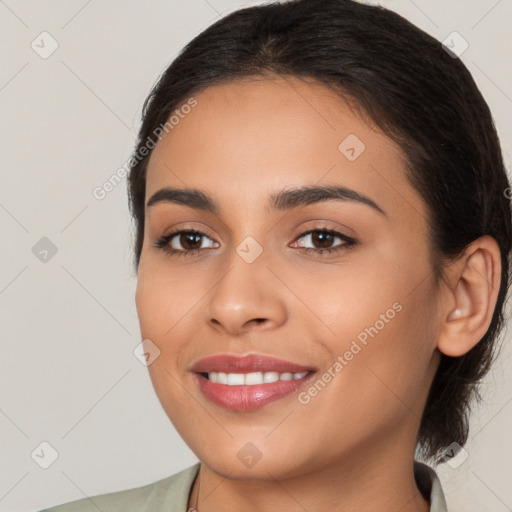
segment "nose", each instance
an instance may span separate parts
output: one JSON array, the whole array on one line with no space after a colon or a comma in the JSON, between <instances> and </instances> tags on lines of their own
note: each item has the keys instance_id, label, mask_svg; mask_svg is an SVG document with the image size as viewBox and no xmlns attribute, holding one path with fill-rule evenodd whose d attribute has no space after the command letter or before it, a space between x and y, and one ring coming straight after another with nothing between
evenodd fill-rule
<instances>
[{"instance_id":1,"label":"nose","mask_svg":"<svg viewBox=\"0 0 512 512\"><path fill-rule=\"evenodd\" d=\"M203 314L205 320L213 330L231 335L239 335L252 330L264 330L276 328L286 322L287 312L283 298L279 291L282 287L279 281L268 268L266 258L261 255L250 264L245 261L233 250L233 255L229 258L226 268L218 282L207 296Z\"/></svg>"}]
</instances>

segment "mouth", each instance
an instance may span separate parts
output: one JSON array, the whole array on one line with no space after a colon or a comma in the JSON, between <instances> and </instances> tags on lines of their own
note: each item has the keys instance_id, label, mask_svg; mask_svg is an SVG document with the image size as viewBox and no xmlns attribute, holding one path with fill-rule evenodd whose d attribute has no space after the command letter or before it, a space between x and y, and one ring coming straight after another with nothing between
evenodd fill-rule
<instances>
[{"instance_id":1,"label":"mouth","mask_svg":"<svg viewBox=\"0 0 512 512\"><path fill-rule=\"evenodd\" d=\"M220 355L208 357L197 362L192 368L196 383L204 397L222 408L239 411L249 411L261 408L272 402L289 397L310 381L317 370L303 365L266 356L253 354L246 356Z\"/></svg>"}]
</instances>

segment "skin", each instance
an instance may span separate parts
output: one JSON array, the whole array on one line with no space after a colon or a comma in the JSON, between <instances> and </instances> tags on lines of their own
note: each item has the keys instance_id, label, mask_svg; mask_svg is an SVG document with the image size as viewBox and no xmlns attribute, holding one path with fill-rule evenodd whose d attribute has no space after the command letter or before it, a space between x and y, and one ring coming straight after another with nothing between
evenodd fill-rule
<instances>
[{"instance_id":1,"label":"skin","mask_svg":"<svg viewBox=\"0 0 512 512\"><path fill-rule=\"evenodd\" d=\"M210 87L195 96L198 104L156 145L148 164L146 201L162 187L197 188L213 197L220 211L216 214L173 203L158 203L146 209L145 234L138 273L136 302L143 339L151 339L161 353L148 368L158 398L177 431L201 462L199 512L228 510L261 511L336 510L424 512L430 509L414 483L413 458L422 410L442 352L462 356L483 337L490 323L499 287L500 264L498 244L488 236L475 241L458 260L446 268L447 280L436 283L428 259L426 204L405 178L405 160L399 147L324 86L295 78L276 77ZM402 308L308 404L302 405L294 394L248 413L218 407L201 394L190 368L196 361L213 354L264 354L317 368L320 375L348 350L358 334L373 325L398 301ZM386 215L360 202L329 200L284 211L272 211L268 206L269 196L284 189L311 184L348 186L376 202ZM201 252L179 258L153 246L158 238L177 229L196 229L206 234L197 244ZM327 227L354 238L358 244L348 248L339 237L323 246L302 232ZM337 147L350 134L356 134L367 148L352 162ZM248 235L254 238L264 251L249 264L235 250ZM258 448L262 459L247 468L236 455L249 442ZM341 247L340 251L324 254L304 253L301 248ZM191 251L182 239L175 236L172 247ZM198 478L188 504L196 505Z\"/></svg>"}]
</instances>

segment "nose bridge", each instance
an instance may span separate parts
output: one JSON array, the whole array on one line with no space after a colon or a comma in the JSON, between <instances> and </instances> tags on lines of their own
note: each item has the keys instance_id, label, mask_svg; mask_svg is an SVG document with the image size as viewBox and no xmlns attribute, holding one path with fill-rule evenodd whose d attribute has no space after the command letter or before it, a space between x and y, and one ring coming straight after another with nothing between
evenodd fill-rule
<instances>
[{"instance_id":1,"label":"nose bridge","mask_svg":"<svg viewBox=\"0 0 512 512\"><path fill-rule=\"evenodd\" d=\"M267 267L269 260L269 253L254 237L248 236L234 247L225 261L225 268L219 280L208 296L204 314L204 320L211 325L215 325L233 333L246 328L252 323L257 325L262 323L276 325L283 321L285 316L285 307L275 289L276 284L272 274Z\"/></svg>"}]
</instances>

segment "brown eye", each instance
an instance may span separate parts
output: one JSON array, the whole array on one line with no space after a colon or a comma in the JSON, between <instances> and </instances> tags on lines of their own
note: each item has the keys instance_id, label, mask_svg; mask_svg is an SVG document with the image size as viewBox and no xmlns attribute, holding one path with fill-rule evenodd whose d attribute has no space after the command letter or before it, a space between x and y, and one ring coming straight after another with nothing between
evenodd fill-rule
<instances>
[{"instance_id":1,"label":"brown eye","mask_svg":"<svg viewBox=\"0 0 512 512\"><path fill-rule=\"evenodd\" d=\"M219 245L200 231L190 230L179 230L163 236L153 245L158 248L164 250L170 254L187 255L195 254L206 248L216 247ZM210 245L203 246L204 238L210 240Z\"/></svg>"},{"instance_id":2,"label":"brown eye","mask_svg":"<svg viewBox=\"0 0 512 512\"><path fill-rule=\"evenodd\" d=\"M330 233L323 231L317 231L311 234L311 240L316 247L314 248L329 248L331 245L335 237Z\"/></svg>"},{"instance_id":3,"label":"brown eye","mask_svg":"<svg viewBox=\"0 0 512 512\"><path fill-rule=\"evenodd\" d=\"M211 247L216 244L204 234L198 231L188 230L182 230L166 236L166 244L170 250L189 252L193 251L197 251L201 249ZM203 246L204 240L210 240L210 245Z\"/></svg>"},{"instance_id":4,"label":"brown eye","mask_svg":"<svg viewBox=\"0 0 512 512\"><path fill-rule=\"evenodd\" d=\"M350 246L355 244L355 240L337 231L330 229L313 229L304 233L294 242L294 246L304 249L305 252L315 251L320 253L340 250L346 246ZM333 245L336 239L338 239L342 242ZM304 244L313 245L310 247Z\"/></svg>"},{"instance_id":5,"label":"brown eye","mask_svg":"<svg viewBox=\"0 0 512 512\"><path fill-rule=\"evenodd\" d=\"M183 232L177 237L173 237L178 239L180 244L183 249L188 250L192 250L197 249L201 247L201 241L202 235L194 232ZM171 245L172 247L172 242Z\"/></svg>"}]
</instances>

